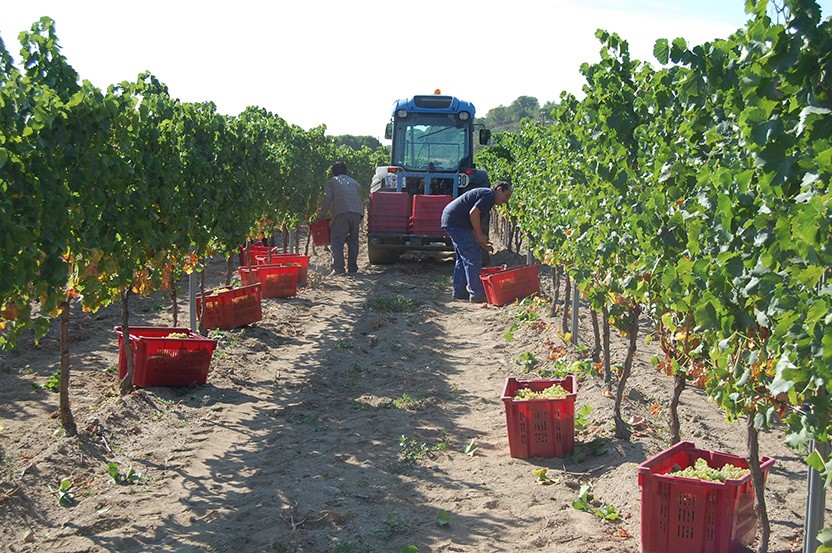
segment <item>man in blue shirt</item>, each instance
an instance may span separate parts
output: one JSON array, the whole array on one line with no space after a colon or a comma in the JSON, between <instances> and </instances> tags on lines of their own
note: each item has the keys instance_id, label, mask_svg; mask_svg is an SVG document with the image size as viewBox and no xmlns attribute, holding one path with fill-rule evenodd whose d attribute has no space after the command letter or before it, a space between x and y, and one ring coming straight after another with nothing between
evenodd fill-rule
<instances>
[{"instance_id":1,"label":"man in blue shirt","mask_svg":"<svg viewBox=\"0 0 832 553\"><path fill-rule=\"evenodd\" d=\"M453 299L466 299L473 303L482 303L486 301L484 287L479 277L482 263L482 249L493 252L493 248L481 228L481 217L489 213L494 205L499 205L508 200L512 192L512 187L508 182L500 181L491 188L475 188L464 193L451 202L444 208L441 219L441 227L445 229L452 241L456 255L453 283Z\"/></svg>"}]
</instances>

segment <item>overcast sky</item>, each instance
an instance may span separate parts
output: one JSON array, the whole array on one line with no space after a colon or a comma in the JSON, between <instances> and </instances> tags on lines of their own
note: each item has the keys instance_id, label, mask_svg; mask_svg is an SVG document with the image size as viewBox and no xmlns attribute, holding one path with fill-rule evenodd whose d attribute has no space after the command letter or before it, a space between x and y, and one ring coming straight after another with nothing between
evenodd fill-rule
<instances>
[{"instance_id":1,"label":"overcast sky","mask_svg":"<svg viewBox=\"0 0 832 553\"><path fill-rule=\"evenodd\" d=\"M381 139L395 99L438 90L473 102L481 116L499 105L507 106L520 96L535 96L541 104L558 99L563 90L579 94L583 79L579 71L581 63L598 61L600 44L593 35L598 28L617 33L630 43L632 57L651 61L655 39L683 37L693 44L726 37L745 24L744 0L516 0L496 3L471 0L421 0L417 2L310 0L290 2L150 0L134 3L93 0L5 0L0 17L0 36L16 61L20 61L18 35L42 16L54 18L62 52L81 77L101 88L125 80L134 80L141 71L149 71L167 85L172 96L188 102L213 101L221 113L235 114L254 104L306 129L325 123L328 134L369 135ZM832 0L820 1L823 17L832 15Z\"/></svg>"}]
</instances>

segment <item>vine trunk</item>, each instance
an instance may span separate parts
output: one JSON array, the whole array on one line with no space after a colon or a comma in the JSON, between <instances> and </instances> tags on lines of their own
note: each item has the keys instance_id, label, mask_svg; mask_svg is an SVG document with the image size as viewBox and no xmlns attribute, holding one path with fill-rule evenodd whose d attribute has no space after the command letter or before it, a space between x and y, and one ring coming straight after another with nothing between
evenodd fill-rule
<instances>
[{"instance_id":1,"label":"vine trunk","mask_svg":"<svg viewBox=\"0 0 832 553\"><path fill-rule=\"evenodd\" d=\"M639 324L639 316L642 309L637 305L632 305L628 307L629 320L628 329L628 348L627 353L619 380L616 393L614 414L615 424L615 436L620 439L628 439L631 433L626 422L622 419L621 412L621 408L625 386L632 369L632 365L636 350Z\"/></svg>"},{"instance_id":2,"label":"vine trunk","mask_svg":"<svg viewBox=\"0 0 832 553\"><path fill-rule=\"evenodd\" d=\"M686 386L686 380L684 374L675 374L673 391L669 407L670 415L670 437L671 445L679 443L681 439L680 434L680 423L678 413L678 408L681 395Z\"/></svg>"},{"instance_id":3,"label":"vine trunk","mask_svg":"<svg viewBox=\"0 0 832 553\"><path fill-rule=\"evenodd\" d=\"M69 325L70 305L68 300L64 300L60 305L61 311L60 336L60 378L59 407L61 424L67 436L73 436L78 432L70 406L69 397L70 366L69 349Z\"/></svg>"},{"instance_id":4,"label":"vine trunk","mask_svg":"<svg viewBox=\"0 0 832 553\"><path fill-rule=\"evenodd\" d=\"M749 468L751 473L755 502L755 507L760 525L760 538L757 547L757 553L767 553L770 534L770 527L765 500L764 489L765 483L760 465L758 431L754 424L755 417L753 412L748 414L747 419L747 439Z\"/></svg>"}]
</instances>

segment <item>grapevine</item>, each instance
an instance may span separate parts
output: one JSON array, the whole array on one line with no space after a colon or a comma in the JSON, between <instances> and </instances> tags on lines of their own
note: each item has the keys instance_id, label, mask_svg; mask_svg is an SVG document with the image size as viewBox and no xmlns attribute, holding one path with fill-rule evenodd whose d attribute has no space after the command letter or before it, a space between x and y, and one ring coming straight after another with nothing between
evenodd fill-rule
<instances>
[{"instance_id":1,"label":"grapevine","mask_svg":"<svg viewBox=\"0 0 832 553\"><path fill-rule=\"evenodd\" d=\"M75 433L68 397L70 372L68 324L73 305L91 313L116 301L122 301L122 328L129 330L129 294L147 295L164 287L201 266L201 260L220 252L229 258L249 235L269 235L307 220L337 152L334 139L326 135L324 126L305 131L260 108L250 107L236 116L221 115L212 102L188 103L171 97L166 85L149 72L101 90L79 76L61 51L54 20L45 16L20 35L22 68L18 68L0 38L0 186L0 233L5 239L0 247L0 349L14 348L23 332L33 328L35 342L42 338L59 315L62 327L61 422L68 434ZM371 173L381 153L366 149L350 154L351 167L356 174ZM124 394L132 389L133 355L127 355L127 370L120 387Z\"/></svg>"},{"instance_id":2,"label":"grapevine","mask_svg":"<svg viewBox=\"0 0 832 553\"><path fill-rule=\"evenodd\" d=\"M549 124L525 121L518 134L496 136L494 151L483 151L477 159L490 173L514 177L515 193L501 209L527 236L531 254L565 270L597 312L631 337L627 360L634 351L638 315L644 313L663 352L657 368L673 376L672 419L685 381L704 388L730 420L745 418L748 430L749 462L762 531L758 549L766 550L768 529L756 433L777 422L788 426L787 444L805 452L811 439L828 442L832 428L832 364L832 290L827 281L832 260L832 195L830 191L832 139L832 100L827 81L832 35L832 20L821 21L817 4L810 0L786 0L783 22L769 19L767 0L746 1L749 22L729 37L694 46L679 38L658 40L654 48L655 64L630 59L628 44L615 34L599 30L601 61L580 67L586 79L582 101L564 92ZM832 459L814 459L827 481L832 481ZM624 370L616 398L616 435L622 437L617 405L628 370Z\"/></svg>"}]
</instances>

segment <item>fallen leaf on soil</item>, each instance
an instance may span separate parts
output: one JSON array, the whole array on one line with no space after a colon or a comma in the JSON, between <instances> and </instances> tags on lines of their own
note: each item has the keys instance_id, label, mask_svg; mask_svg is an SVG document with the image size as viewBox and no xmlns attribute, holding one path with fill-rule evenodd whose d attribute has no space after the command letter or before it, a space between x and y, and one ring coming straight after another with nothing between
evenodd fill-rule
<instances>
[{"instance_id":1,"label":"fallen leaf on soil","mask_svg":"<svg viewBox=\"0 0 832 553\"><path fill-rule=\"evenodd\" d=\"M632 415L628 421L629 425L634 428L643 428L646 424L647 420L643 417L638 415Z\"/></svg>"}]
</instances>

